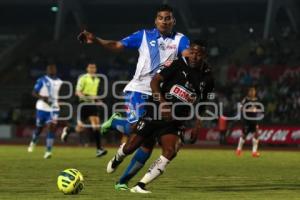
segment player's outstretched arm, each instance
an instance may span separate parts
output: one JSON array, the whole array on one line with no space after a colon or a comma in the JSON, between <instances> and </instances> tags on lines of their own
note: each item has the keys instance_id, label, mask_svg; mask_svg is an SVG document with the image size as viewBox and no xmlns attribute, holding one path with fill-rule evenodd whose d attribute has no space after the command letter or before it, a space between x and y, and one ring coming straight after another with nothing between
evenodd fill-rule
<instances>
[{"instance_id":1,"label":"player's outstretched arm","mask_svg":"<svg viewBox=\"0 0 300 200\"><path fill-rule=\"evenodd\" d=\"M93 43L98 44L103 47L111 51L115 52L119 52L123 50L124 49L124 45L119 41L111 40L107 40L97 37L92 33L85 30L79 34L77 38L81 43L85 43L89 44Z\"/></svg>"}]
</instances>

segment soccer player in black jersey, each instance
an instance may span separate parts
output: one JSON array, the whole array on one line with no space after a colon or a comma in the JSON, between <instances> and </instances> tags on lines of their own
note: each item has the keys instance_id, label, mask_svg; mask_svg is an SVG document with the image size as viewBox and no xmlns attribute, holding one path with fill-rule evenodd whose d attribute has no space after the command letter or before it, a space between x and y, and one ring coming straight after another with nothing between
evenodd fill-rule
<instances>
[{"instance_id":1,"label":"soccer player in black jersey","mask_svg":"<svg viewBox=\"0 0 300 200\"><path fill-rule=\"evenodd\" d=\"M241 101L242 111L243 111L245 115L244 114L242 118L243 126L243 133L239 139L239 141L238 146L236 150L236 154L237 156L241 156L242 155L242 151L243 145L245 142L247 135L251 133L253 134L252 143L252 156L255 157L259 157L260 153L257 151L258 147L259 140L258 139L258 131L259 127L258 122L258 118L261 113L260 111L261 105L256 95L256 88L253 86L248 89L248 93L246 97Z\"/></svg>"},{"instance_id":2,"label":"soccer player in black jersey","mask_svg":"<svg viewBox=\"0 0 300 200\"><path fill-rule=\"evenodd\" d=\"M180 58L172 62L169 66L165 66L160 70L157 73L151 81L151 87L153 95L153 102L157 104L159 109L157 115L162 117L156 118L154 113L147 110L147 114L137 122L137 134L134 138L130 138L124 147L115 155L114 164L117 165L123 160L125 156L131 154L142 143L156 138L160 144L162 149L162 154L152 165L149 170L141 180L129 191L137 193L151 193L144 187L149 183L162 174L168 163L173 159L174 159L178 150L178 146L183 130L183 124L191 113L193 114L196 102L201 102L206 100L208 95L214 89L214 82L211 69L204 59L206 56L205 50L200 44L194 43L190 45L190 55L186 58Z\"/></svg>"}]
</instances>

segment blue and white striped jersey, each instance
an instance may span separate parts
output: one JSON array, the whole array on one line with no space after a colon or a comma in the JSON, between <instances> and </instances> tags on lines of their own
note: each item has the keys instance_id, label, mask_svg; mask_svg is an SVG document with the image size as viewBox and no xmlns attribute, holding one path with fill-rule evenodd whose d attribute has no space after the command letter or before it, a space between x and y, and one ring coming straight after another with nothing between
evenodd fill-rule
<instances>
[{"instance_id":1,"label":"blue and white striped jersey","mask_svg":"<svg viewBox=\"0 0 300 200\"><path fill-rule=\"evenodd\" d=\"M39 110L50 112L55 111L59 111L58 98L59 100L59 91L63 82L61 79L57 78L50 78L49 76L45 75L44 75L37 80L35 85L34 86L34 91L42 96L45 96L49 98L50 104L50 105L42 100L40 98L36 103L36 109Z\"/></svg>"},{"instance_id":2,"label":"blue and white striped jersey","mask_svg":"<svg viewBox=\"0 0 300 200\"><path fill-rule=\"evenodd\" d=\"M121 42L125 48L133 49L137 49L139 52L139 56L134 77L125 87L124 92L129 91L133 91L142 93L150 95L152 94L150 86L150 82L155 73L159 68L161 64L165 63L167 61L173 60L180 56L183 51L189 47L189 39L184 35L180 33L175 32L171 35L167 37L162 36L156 28L149 30L142 30L138 31L127 37L121 40Z\"/></svg>"}]
</instances>

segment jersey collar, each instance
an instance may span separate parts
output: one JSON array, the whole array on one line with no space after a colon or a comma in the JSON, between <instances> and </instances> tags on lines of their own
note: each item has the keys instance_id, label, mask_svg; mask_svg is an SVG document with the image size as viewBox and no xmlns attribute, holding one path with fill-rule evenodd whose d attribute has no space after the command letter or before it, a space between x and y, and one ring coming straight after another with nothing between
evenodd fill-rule
<instances>
[{"instance_id":1,"label":"jersey collar","mask_svg":"<svg viewBox=\"0 0 300 200\"><path fill-rule=\"evenodd\" d=\"M169 38L174 40L175 38L176 32L173 31L170 35L164 36L161 35L157 28L154 28L155 35L157 39L161 37L164 39Z\"/></svg>"},{"instance_id":2,"label":"jersey collar","mask_svg":"<svg viewBox=\"0 0 300 200\"><path fill-rule=\"evenodd\" d=\"M58 78L57 76L52 76L52 77L48 75L44 75L50 79L55 80L59 79Z\"/></svg>"}]
</instances>

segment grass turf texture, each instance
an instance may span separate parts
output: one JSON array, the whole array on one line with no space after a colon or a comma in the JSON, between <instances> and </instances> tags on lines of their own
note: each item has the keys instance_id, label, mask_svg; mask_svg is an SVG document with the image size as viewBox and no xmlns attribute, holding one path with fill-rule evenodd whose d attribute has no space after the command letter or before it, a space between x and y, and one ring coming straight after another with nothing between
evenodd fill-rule
<instances>
[{"instance_id":1,"label":"grass turf texture","mask_svg":"<svg viewBox=\"0 0 300 200\"><path fill-rule=\"evenodd\" d=\"M235 156L233 151L225 150L182 150L174 161L168 167L165 174L147 187L154 193L146 195L114 190L113 186L130 159L126 160L115 173L110 175L105 173L106 165L117 149L108 149L110 154L101 158L94 158L95 152L93 148L83 148L75 147L71 148L61 147L55 147L52 160L43 160L44 148L38 147L34 153L27 153L27 146L0 146L0 199L44 200L49 199L75 199L82 200L105 199L132 200L144 198L149 199L183 199L187 200L196 199L231 199L253 199L257 200L264 199L280 200L285 199L300 199L300 156L299 152L262 151L262 158L252 158L249 151L244 152L243 156L239 158ZM67 168L77 168L82 172L85 178L85 189L79 195L73 196L64 195L57 190L56 179L60 171ZM159 156L161 150L157 149L146 166L131 183L131 186L141 178L153 160Z\"/></svg>"}]
</instances>

